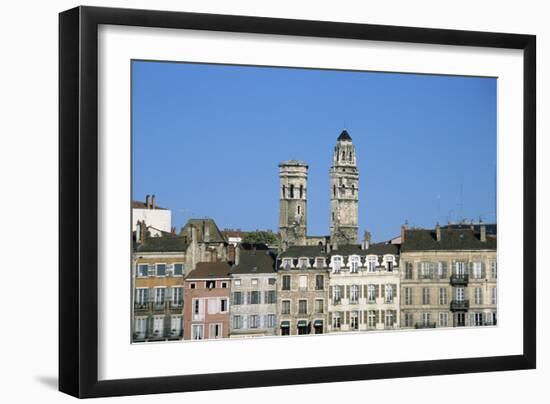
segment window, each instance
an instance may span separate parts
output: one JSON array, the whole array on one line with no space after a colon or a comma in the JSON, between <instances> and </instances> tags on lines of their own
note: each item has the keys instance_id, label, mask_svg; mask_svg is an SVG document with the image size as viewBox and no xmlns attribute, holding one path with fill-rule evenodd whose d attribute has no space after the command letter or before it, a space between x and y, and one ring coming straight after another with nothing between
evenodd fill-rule
<instances>
[{"instance_id":1,"label":"window","mask_svg":"<svg viewBox=\"0 0 550 404\"><path fill-rule=\"evenodd\" d=\"M156 276L166 276L166 264L156 264Z\"/></svg>"},{"instance_id":2,"label":"window","mask_svg":"<svg viewBox=\"0 0 550 404\"><path fill-rule=\"evenodd\" d=\"M175 276L179 276L183 275L184 269L184 264L180 263L176 263L175 265L174 263L174 274Z\"/></svg>"},{"instance_id":3,"label":"window","mask_svg":"<svg viewBox=\"0 0 550 404\"><path fill-rule=\"evenodd\" d=\"M172 316L170 319L170 324L171 326L170 331L172 336L181 336L182 322L182 316L177 315L179 316Z\"/></svg>"},{"instance_id":4,"label":"window","mask_svg":"<svg viewBox=\"0 0 550 404\"><path fill-rule=\"evenodd\" d=\"M446 312L440 312L439 315L439 327L448 327L448 313Z\"/></svg>"},{"instance_id":5,"label":"window","mask_svg":"<svg viewBox=\"0 0 550 404\"><path fill-rule=\"evenodd\" d=\"M333 293L332 299L333 297L334 304L338 304L340 302L341 298L341 287L338 285L334 286L333 285L333 290L332 295Z\"/></svg>"},{"instance_id":6,"label":"window","mask_svg":"<svg viewBox=\"0 0 550 404\"><path fill-rule=\"evenodd\" d=\"M323 258L316 258L316 268L324 268L325 264L325 259Z\"/></svg>"},{"instance_id":7,"label":"window","mask_svg":"<svg viewBox=\"0 0 550 404\"><path fill-rule=\"evenodd\" d=\"M465 262L456 262L455 265L455 274L458 276L464 276L465 274L465 266L466 268Z\"/></svg>"},{"instance_id":8,"label":"window","mask_svg":"<svg viewBox=\"0 0 550 404\"><path fill-rule=\"evenodd\" d=\"M221 285L222 288L227 288L228 285L227 282L222 282Z\"/></svg>"},{"instance_id":9,"label":"window","mask_svg":"<svg viewBox=\"0 0 550 404\"><path fill-rule=\"evenodd\" d=\"M190 283L190 287L191 289L195 289L196 288L196 284L194 283Z\"/></svg>"},{"instance_id":10,"label":"window","mask_svg":"<svg viewBox=\"0 0 550 404\"><path fill-rule=\"evenodd\" d=\"M385 313L385 326L388 327L393 327L395 322L395 318L394 311L392 310L386 310Z\"/></svg>"},{"instance_id":11,"label":"window","mask_svg":"<svg viewBox=\"0 0 550 404\"><path fill-rule=\"evenodd\" d=\"M412 263L408 262L406 262L405 265L405 279L412 279L413 266Z\"/></svg>"},{"instance_id":12,"label":"window","mask_svg":"<svg viewBox=\"0 0 550 404\"><path fill-rule=\"evenodd\" d=\"M482 263L480 262L474 262L473 265L472 271L472 275L474 279L481 279L482 277Z\"/></svg>"},{"instance_id":13,"label":"window","mask_svg":"<svg viewBox=\"0 0 550 404\"><path fill-rule=\"evenodd\" d=\"M260 292L258 291L250 291L249 294L248 303L251 304L260 304Z\"/></svg>"},{"instance_id":14,"label":"window","mask_svg":"<svg viewBox=\"0 0 550 404\"><path fill-rule=\"evenodd\" d=\"M339 312L334 312L332 315L332 328L336 329L340 329L341 325L341 316Z\"/></svg>"},{"instance_id":15,"label":"window","mask_svg":"<svg viewBox=\"0 0 550 404\"><path fill-rule=\"evenodd\" d=\"M422 279L432 279L435 272L435 264L430 262L423 262L421 263L420 264L420 269L419 278Z\"/></svg>"},{"instance_id":16,"label":"window","mask_svg":"<svg viewBox=\"0 0 550 404\"><path fill-rule=\"evenodd\" d=\"M455 325L456 327L460 327L465 326L465 313L463 312L457 312L454 317Z\"/></svg>"},{"instance_id":17,"label":"window","mask_svg":"<svg viewBox=\"0 0 550 404\"><path fill-rule=\"evenodd\" d=\"M359 286L357 285L351 285L350 290L350 303L358 303L359 297Z\"/></svg>"},{"instance_id":18,"label":"window","mask_svg":"<svg viewBox=\"0 0 550 404\"><path fill-rule=\"evenodd\" d=\"M149 265L147 264L138 264L138 271L137 276L140 277L147 277L148 275L149 269Z\"/></svg>"},{"instance_id":19,"label":"window","mask_svg":"<svg viewBox=\"0 0 550 404\"><path fill-rule=\"evenodd\" d=\"M222 338L222 324L219 323L209 324L209 339L217 339Z\"/></svg>"},{"instance_id":20,"label":"window","mask_svg":"<svg viewBox=\"0 0 550 404\"><path fill-rule=\"evenodd\" d=\"M285 269L291 269L292 265L292 259L290 258L284 258L282 263L282 267Z\"/></svg>"},{"instance_id":21,"label":"window","mask_svg":"<svg viewBox=\"0 0 550 404\"><path fill-rule=\"evenodd\" d=\"M385 286L385 302L388 303L393 303L393 286L390 284L386 285Z\"/></svg>"},{"instance_id":22,"label":"window","mask_svg":"<svg viewBox=\"0 0 550 404\"><path fill-rule=\"evenodd\" d=\"M276 283L276 278L269 278L268 281L268 285L275 285Z\"/></svg>"},{"instance_id":23,"label":"window","mask_svg":"<svg viewBox=\"0 0 550 404\"><path fill-rule=\"evenodd\" d=\"M241 329L243 324L242 323L242 318L240 315L236 315L234 316L233 317L233 328L236 329Z\"/></svg>"},{"instance_id":24,"label":"window","mask_svg":"<svg viewBox=\"0 0 550 404\"><path fill-rule=\"evenodd\" d=\"M307 277L308 279L307 275L301 275L299 278L299 289L304 290L308 289L307 288Z\"/></svg>"},{"instance_id":25,"label":"window","mask_svg":"<svg viewBox=\"0 0 550 404\"><path fill-rule=\"evenodd\" d=\"M180 306L182 305L183 289L182 287L176 287L172 288L172 304L175 306Z\"/></svg>"},{"instance_id":26,"label":"window","mask_svg":"<svg viewBox=\"0 0 550 404\"><path fill-rule=\"evenodd\" d=\"M483 324L483 313L481 312L475 312L473 315L473 324L471 325L478 326L482 326Z\"/></svg>"},{"instance_id":27,"label":"window","mask_svg":"<svg viewBox=\"0 0 550 404\"><path fill-rule=\"evenodd\" d=\"M459 287L455 289L455 300L458 302L463 302L464 300L465 294L465 290L463 287Z\"/></svg>"},{"instance_id":28,"label":"window","mask_svg":"<svg viewBox=\"0 0 550 404\"><path fill-rule=\"evenodd\" d=\"M200 320L204 319L204 299L193 299L192 302L192 320Z\"/></svg>"},{"instance_id":29,"label":"window","mask_svg":"<svg viewBox=\"0 0 550 404\"><path fill-rule=\"evenodd\" d=\"M352 195L355 195L355 186L353 183L351 187L352 189ZM350 158L351 160L351 157Z\"/></svg>"},{"instance_id":30,"label":"window","mask_svg":"<svg viewBox=\"0 0 550 404\"><path fill-rule=\"evenodd\" d=\"M423 313L422 314L422 325L426 327L430 325L430 313L426 312L425 312Z\"/></svg>"},{"instance_id":31,"label":"window","mask_svg":"<svg viewBox=\"0 0 550 404\"><path fill-rule=\"evenodd\" d=\"M148 300L148 296L149 292L148 288L137 288L135 292L135 305L139 307L141 306L145 306L147 304Z\"/></svg>"},{"instance_id":32,"label":"window","mask_svg":"<svg viewBox=\"0 0 550 404\"><path fill-rule=\"evenodd\" d=\"M316 287L315 285L316 290L324 290L324 276L322 275L316 275L315 282Z\"/></svg>"},{"instance_id":33,"label":"window","mask_svg":"<svg viewBox=\"0 0 550 404\"><path fill-rule=\"evenodd\" d=\"M162 287L158 287L160 288L155 288L155 304L161 306L159 305L164 305L166 292L166 288Z\"/></svg>"},{"instance_id":34,"label":"window","mask_svg":"<svg viewBox=\"0 0 550 404\"><path fill-rule=\"evenodd\" d=\"M425 305L429 305L430 303L430 289L426 287L424 288L422 288L422 304Z\"/></svg>"},{"instance_id":35,"label":"window","mask_svg":"<svg viewBox=\"0 0 550 404\"><path fill-rule=\"evenodd\" d=\"M301 206L299 205L297 205L297 215L301 215Z\"/></svg>"},{"instance_id":36,"label":"window","mask_svg":"<svg viewBox=\"0 0 550 404\"><path fill-rule=\"evenodd\" d=\"M496 305L497 303L497 288L495 287L494 286L491 290L491 304Z\"/></svg>"},{"instance_id":37,"label":"window","mask_svg":"<svg viewBox=\"0 0 550 404\"><path fill-rule=\"evenodd\" d=\"M134 327L134 332L135 334L134 339L144 339L146 334L147 324L147 317L137 317L135 318Z\"/></svg>"},{"instance_id":38,"label":"window","mask_svg":"<svg viewBox=\"0 0 550 404\"><path fill-rule=\"evenodd\" d=\"M215 281L206 281L206 288L211 289L215 288Z\"/></svg>"},{"instance_id":39,"label":"window","mask_svg":"<svg viewBox=\"0 0 550 404\"><path fill-rule=\"evenodd\" d=\"M359 268L360 262L360 258L357 256L353 256L349 259L351 260L350 267L350 272L353 273L357 273Z\"/></svg>"},{"instance_id":40,"label":"window","mask_svg":"<svg viewBox=\"0 0 550 404\"><path fill-rule=\"evenodd\" d=\"M243 304L242 296L242 292L233 292L233 305L239 305Z\"/></svg>"},{"instance_id":41,"label":"window","mask_svg":"<svg viewBox=\"0 0 550 404\"><path fill-rule=\"evenodd\" d=\"M386 267L387 271L391 272L393 271L394 263L394 257L390 255L391 256L385 256Z\"/></svg>"},{"instance_id":42,"label":"window","mask_svg":"<svg viewBox=\"0 0 550 404\"><path fill-rule=\"evenodd\" d=\"M370 284L367 288L367 294L368 302L375 302L376 298L376 289L375 285Z\"/></svg>"},{"instance_id":43,"label":"window","mask_svg":"<svg viewBox=\"0 0 550 404\"><path fill-rule=\"evenodd\" d=\"M307 300L299 300L298 313L301 314L307 314Z\"/></svg>"},{"instance_id":44,"label":"window","mask_svg":"<svg viewBox=\"0 0 550 404\"><path fill-rule=\"evenodd\" d=\"M375 256L368 256L367 261L368 272L375 272L377 263L377 257Z\"/></svg>"},{"instance_id":45,"label":"window","mask_svg":"<svg viewBox=\"0 0 550 404\"><path fill-rule=\"evenodd\" d=\"M301 184L299 188L299 196L301 200L303 197L303 185Z\"/></svg>"},{"instance_id":46,"label":"window","mask_svg":"<svg viewBox=\"0 0 550 404\"><path fill-rule=\"evenodd\" d=\"M333 272L335 273L339 273L341 269L342 263L342 257L338 256L333 256L335 257L332 257L333 268Z\"/></svg>"},{"instance_id":47,"label":"window","mask_svg":"<svg viewBox=\"0 0 550 404\"><path fill-rule=\"evenodd\" d=\"M412 288L408 287L406 287L404 288L405 300L405 305L411 305L412 303Z\"/></svg>"},{"instance_id":48,"label":"window","mask_svg":"<svg viewBox=\"0 0 550 404\"><path fill-rule=\"evenodd\" d=\"M474 303L477 304L482 304L482 290L480 287L476 287L474 290Z\"/></svg>"},{"instance_id":49,"label":"window","mask_svg":"<svg viewBox=\"0 0 550 404\"><path fill-rule=\"evenodd\" d=\"M358 311L351 311L350 320L350 328L353 330L358 330L359 326L359 315Z\"/></svg>"},{"instance_id":50,"label":"window","mask_svg":"<svg viewBox=\"0 0 550 404\"><path fill-rule=\"evenodd\" d=\"M369 310L368 313L367 320L368 326L369 328L373 328L376 327L377 319L376 313L377 314L375 310Z\"/></svg>"},{"instance_id":51,"label":"window","mask_svg":"<svg viewBox=\"0 0 550 404\"><path fill-rule=\"evenodd\" d=\"M281 303L281 313L284 314L290 314L290 301L288 300L283 300Z\"/></svg>"},{"instance_id":52,"label":"window","mask_svg":"<svg viewBox=\"0 0 550 404\"><path fill-rule=\"evenodd\" d=\"M412 313L405 313L404 318L405 323L405 327L412 327L413 325L413 317Z\"/></svg>"},{"instance_id":53,"label":"window","mask_svg":"<svg viewBox=\"0 0 550 404\"><path fill-rule=\"evenodd\" d=\"M282 286L282 290L290 290L291 288L290 289L291 280L290 275L283 275L282 279L283 281Z\"/></svg>"},{"instance_id":54,"label":"window","mask_svg":"<svg viewBox=\"0 0 550 404\"><path fill-rule=\"evenodd\" d=\"M218 298L209 298L208 300L207 298L208 304L208 314L215 314L219 313L220 309L220 305L219 300Z\"/></svg>"},{"instance_id":55,"label":"window","mask_svg":"<svg viewBox=\"0 0 550 404\"><path fill-rule=\"evenodd\" d=\"M164 316L155 316L153 319L153 332L155 337L160 337L164 336Z\"/></svg>"},{"instance_id":56,"label":"window","mask_svg":"<svg viewBox=\"0 0 550 404\"><path fill-rule=\"evenodd\" d=\"M228 300L224 298L220 299L220 312L223 313L227 312L228 310Z\"/></svg>"},{"instance_id":57,"label":"window","mask_svg":"<svg viewBox=\"0 0 550 404\"><path fill-rule=\"evenodd\" d=\"M292 183L290 186L290 198L294 198L294 186Z\"/></svg>"},{"instance_id":58,"label":"window","mask_svg":"<svg viewBox=\"0 0 550 404\"><path fill-rule=\"evenodd\" d=\"M440 305L444 305L448 304L447 301L447 288L440 288L439 293L439 303Z\"/></svg>"},{"instance_id":59,"label":"window","mask_svg":"<svg viewBox=\"0 0 550 404\"><path fill-rule=\"evenodd\" d=\"M302 269L306 269L308 266L308 258L299 258L299 268Z\"/></svg>"},{"instance_id":60,"label":"window","mask_svg":"<svg viewBox=\"0 0 550 404\"><path fill-rule=\"evenodd\" d=\"M257 286L258 284L258 280L257 278L253 278L251 281L251 285L253 286Z\"/></svg>"},{"instance_id":61,"label":"window","mask_svg":"<svg viewBox=\"0 0 550 404\"><path fill-rule=\"evenodd\" d=\"M270 291L265 291L264 299L264 303L269 304L275 304L276 302L276 291L272 290Z\"/></svg>"},{"instance_id":62,"label":"window","mask_svg":"<svg viewBox=\"0 0 550 404\"><path fill-rule=\"evenodd\" d=\"M324 301L321 299L316 299L315 302L315 313L323 313L324 311Z\"/></svg>"},{"instance_id":63,"label":"window","mask_svg":"<svg viewBox=\"0 0 550 404\"><path fill-rule=\"evenodd\" d=\"M274 328L276 323L276 315L274 314L268 314L266 317L266 322L265 327L270 328Z\"/></svg>"},{"instance_id":64,"label":"window","mask_svg":"<svg viewBox=\"0 0 550 404\"><path fill-rule=\"evenodd\" d=\"M235 286L241 286L241 281L240 279L236 279L233 281Z\"/></svg>"},{"instance_id":65,"label":"window","mask_svg":"<svg viewBox=\"0 0 550 404\"><path fill-rule=\"evenodd\" d=\"M492 261L491 264L491 275L493 279L496 279L497 277L497 263L496 261Z\"/></svg>"},{"instance_id":66,"label":"window","mask_svg":"<svg viewBox=\"0 0 550 404\"><path fill-rule=\"evenodd\" d=\"M259 326L259 316L257 315L250 315L249 318L249 328L258 328Z\"/></svg>"}]
</instances>

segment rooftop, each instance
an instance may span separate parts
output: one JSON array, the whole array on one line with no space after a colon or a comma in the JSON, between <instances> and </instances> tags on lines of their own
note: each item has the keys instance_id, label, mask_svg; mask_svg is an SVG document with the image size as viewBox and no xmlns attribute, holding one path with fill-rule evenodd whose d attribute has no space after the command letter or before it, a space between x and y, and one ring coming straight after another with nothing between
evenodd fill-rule
<instances>
[{"instance_id":1,"label":"rooftop","mask_svg":"<svg viewBox=\"0 0 550 404\"><path fill-rule=\"evenodd\" d=\"M436 229L411 229L405 230L405 236L401 246L402 252L413 251L431 251L435 250L439 251L448 250L496 250L497 244L496 236L487 233L486 241L481 241L480 232L476 228L472 229L468 226L463 228L441 228L441 240L437 242Z\"/></svg>"},{"instance_id":2,"label":"rooftop","mask_svg":"<svg viewBox=\"0 0 550 404\"><path fill-rule=\"evenodd\" d=\"M226 262L201 262L197 264L196 268L187 275L186 280L200 279L219 278L229 278L231 269L230 265Z\"/></svg>"},{"instance_id":3,"label":"rooftop","mask_svg":"<svg viewBox=\"0 0 550 404\"><path fill-rule=\"evenodd\" d=\"M274 260L268 251L241 251L239 257L239 264L234 266L231 270L231 274L243 274L266 273L274 273L275 271Z\"/></svg>"}]
</instances>

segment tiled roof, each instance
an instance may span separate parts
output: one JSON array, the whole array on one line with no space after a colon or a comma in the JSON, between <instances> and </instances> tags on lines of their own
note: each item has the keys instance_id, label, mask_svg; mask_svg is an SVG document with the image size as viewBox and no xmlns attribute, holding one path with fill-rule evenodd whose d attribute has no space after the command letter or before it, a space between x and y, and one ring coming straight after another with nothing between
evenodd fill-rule
<instances>
[{"instance_id":1,"label":"tiled roof","mask_svg":"<svg viewBox=\"0 0 550 404\"><path fill-rule=\"evenodd\" d=\"M239 264L234 266L231 270L231 274L242 274L265 273L275 273L274 261L273 257L266 251L241 251L239 257Z\"/></svg>"},{"instance_id":2,"label":"tiled roof","mask_svg":"<svg viewBox=\"0 0 550 404\"><path fill-rule=\"evenodd\" d=\"M472 230L469 228L450 228L441 228L441 241L437 241L436 236L436 231L432 229L413 229L405 230L405 236L401 247L401 251L428 251L435 250L439 251L450 250L496 250L497 244L496 237L488 235L485 242L480 241L480 231Z\"/></svg>"},{"instance_id":3,"label":"tiled roof","mask_svg":"<svg viewBox=\"0 0 550 404\"><path fill-rule=\"evenodd\" d=\"M190 272L185 279L188 280L197 279L220 278L229 278L231 269L230 265L226 262L201 262L197 264L196 269Z\"/></svg>"},{"instance_id":4,"label":"tiled roof","mask_svg":"<svg viewBox=\"0 0 550 404\"><path fill-rule=\"evenodd\" d=\"M145 238L144 242L140 244L138 243L134 243L134 252L185 252L188 245L186 237L170 235L165 236L157 237L149 237Z\"/></svg>"},{"instance_id":5,"label":"tiled roof","mask_svg":"<svg viewBox=\"0 0 550 404\"><path fill-rule=\"evenodd\" d=\"M289 257L317 257L326 255L323 246L317 246L291 246L285 251L278 256L282 258Z\"/></svg>"}]
</instances>

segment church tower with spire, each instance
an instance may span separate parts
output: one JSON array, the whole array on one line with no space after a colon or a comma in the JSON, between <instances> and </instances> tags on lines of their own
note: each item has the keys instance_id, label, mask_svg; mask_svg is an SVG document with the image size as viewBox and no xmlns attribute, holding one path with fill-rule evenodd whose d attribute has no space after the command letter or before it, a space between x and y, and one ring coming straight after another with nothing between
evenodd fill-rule
<instances>
[{"instance_id":1,"label":"church tower with spire","mask_svg":"<svg viewBox=\"0 0 550 404\"><path fill-rule=\"evenodd\" d=\"M358 184L359 174L357 166L356 153L351 137L347 131L343 130L338 138L334 149L332 166L330 170L331 215L330 222L330 241L332 245L351 244L357 244L358 236L358 197L359 193Z\"/></svg>"}]
</instances>

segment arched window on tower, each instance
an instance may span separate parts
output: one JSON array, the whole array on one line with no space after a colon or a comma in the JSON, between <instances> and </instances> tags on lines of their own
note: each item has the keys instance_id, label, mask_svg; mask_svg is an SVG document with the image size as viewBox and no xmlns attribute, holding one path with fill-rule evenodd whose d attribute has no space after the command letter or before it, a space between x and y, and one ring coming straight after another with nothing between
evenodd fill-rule
<instances>
[{"instance_id":1,"label":"arched window on tower","mask_svg":"<svg viewBox=\"0 0 550 404\"><path fill-rule=\"evenodd\" d=\"M344 162L345 158L345 153L346 152L342 151L342 156L341 158Z\"/></svg>"},{"instance_id":2,"label":"arched window on tower","mask_svg":"<svg viewBox=\"0 0 550 404\"><path fill-rule=\"evenodd\" d=\"M350 150L349 155L349 161L352 161L352 153Z\"/></svg>"},{"instance_id":3,"label":"arched window on tower","mask_svg":"<svg viewBox=\"0 0 550 404\"><path fill-rule=\"evenodd\" d=\"M333 188L333 196L336 197L336 186L334 183Z\"/></svg>"},{"instance_id":4,"label":"arched window on tower","mask_svg":"<svg viewBox=\"0 0 550 404\"><path fill-rule=\"evenodd\" d=\"M300 199L304 198L303 197L303 185L300 185L299 194Z\"/></svg>"},{"instance_id":5,"label":"arched window on tower","mask_svg":"<svg viewBox=\"0 0 550 404\"><path fill-rule=\"evenodd\" d=\"M297 215L301 215L301 206L299 205L297 205Z\"/></svg>"},{"instance_id":6,"label":"arched window on tower","mask_svg":"<svg viewBox=\"0 0 550 404\"><path fill-rule=\"evenodd\" d=\"M352 184L351 189L352 187L352 195L355 195L355 185Z\"/></svg>"},{"instance_id":7,"label":"arched window on tower","mask_svg":"<svg viewBox=\"0 0 550 404\"><path fill-rule=\"evenodd\" d=\"M290 186L290 198L294 198L294 186L292 183Z\"/></svg>"},{"instance_id":8,"label":"arched window on tower","mask_svg":"<svg viewBox=\"0 0 550 404\"><path fill-rule=\"evenodd\" d=\"M286 198L286 187L284 184L282 187L282 197L285 198Z\"/></svg>"}]
</instances>

